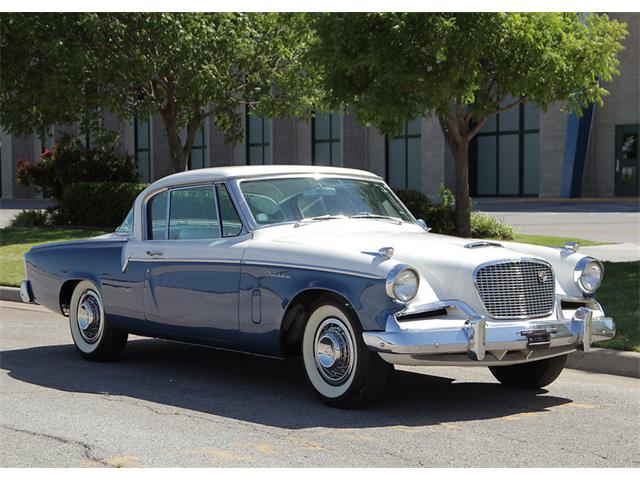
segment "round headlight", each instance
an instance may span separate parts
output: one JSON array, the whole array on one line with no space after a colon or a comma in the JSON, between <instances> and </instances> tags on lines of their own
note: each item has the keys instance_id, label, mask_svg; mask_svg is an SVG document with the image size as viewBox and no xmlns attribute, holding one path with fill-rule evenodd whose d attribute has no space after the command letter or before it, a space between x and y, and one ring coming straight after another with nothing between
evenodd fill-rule
<instances>
[{"instance_id":1,"label":"round headlight","mask_svg":"<svg viewBox=\"0 0 640 480\"><path fill-rule=\"evenodd\" d=\"M415 270L405 265L400 265L391 271L387 277L386 285L387 293L390 297L405 303L413 299L417 293L419 284L419 277Z\"/></svg>"},{"instance_id":2,"label":"round headlight","mask_svg":"<svg viewBox=\"0 0 640 480\"><path fill-rule=\"evenodd\" d=\"M601 262L589 257L585 257L576 265L576 279L578 287L585 293L590 294L595 292L599 287L602 281L604 270Z\"/></svg>"}]
</instances>

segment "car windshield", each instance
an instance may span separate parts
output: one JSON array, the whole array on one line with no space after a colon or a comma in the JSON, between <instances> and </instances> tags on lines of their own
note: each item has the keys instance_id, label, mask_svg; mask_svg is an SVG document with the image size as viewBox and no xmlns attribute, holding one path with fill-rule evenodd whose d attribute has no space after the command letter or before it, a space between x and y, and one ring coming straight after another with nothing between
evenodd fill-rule
<instances>
[{"instance_id":1,"label":"car windshield","mask_svg":"<svg viewBox=\"0 0 640 480\"><path fill-rule=\"evenodd\" d=\"M241 191L258 225L269 225L278 223L323 220L346 217L361 218L389 219L395 221L413 221L400 202L396 200L384 183L379 182L345 178L304 177L306 178L286 178L245 181L240 184Z\"/></svg>"}]
</instances>

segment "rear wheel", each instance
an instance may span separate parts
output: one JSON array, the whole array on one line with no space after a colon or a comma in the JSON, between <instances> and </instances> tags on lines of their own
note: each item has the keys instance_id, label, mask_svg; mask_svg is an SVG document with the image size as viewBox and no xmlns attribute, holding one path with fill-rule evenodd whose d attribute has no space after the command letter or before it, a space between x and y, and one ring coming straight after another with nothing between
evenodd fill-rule
<instances>
[{"instance_id":1,"label":"rear wheel","mask_svg":"<svg viewBox=\"0 0 640 480\"><path fill-rule=\"evenodd\" d=\"M78 353L84 358L91 361L106 361L114 359L120 356L126 344L128 336L127 332L122 331L112 328L106 317L102 300L98 289L91 281L81 281L76 287L72 295L70 306L69 318L71 334Z\"/></svg>"},{"instance_id":2,"label":"rear wheel","mask_svg":"<svg viewBox=\"0 0 640 480\"><path fill-rule=\"evenodd\" d=\"M536 389L544 387L555 381L562 371L566 363L568 355L559 356L527 363L514 365L505 366L489 367L490 370L494 377L504 385L524 389Z\"/></svg>"},{"instance_id":3,"label":"rear wheel","mask_svg":"<svg viewBox=\"0 0 640 480\"><path fill-rule=\"evenodd\" d=\"M383 389L392 366L381 359L379 355L368 350L362 338L362 329L355 314L338 301L331 298L322 298L312 307L304 331L302 349L304 364L308 379L319 397L328 405L340 408L355 408L375 398Z\"/></svg>"}]
</instances>

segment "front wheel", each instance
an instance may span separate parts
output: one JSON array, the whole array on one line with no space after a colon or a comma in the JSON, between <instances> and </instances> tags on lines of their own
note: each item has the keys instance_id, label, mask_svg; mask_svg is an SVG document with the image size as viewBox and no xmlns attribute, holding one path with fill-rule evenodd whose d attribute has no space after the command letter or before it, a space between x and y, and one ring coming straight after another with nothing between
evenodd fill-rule
<instances>
[{"instance_id":1,"label":"front wheel","mask_svg":"<svg viewBox=\"0 0 640 480\"><path fill-rule=\"evenodd\" d=\"M114 329L109 323L106 317L101 296L97 287L91 281L81 281L76 287L72 295L69 316L71 334L78 353L84 358L91 361L107 361L117 358L122 352L126 344L128 336L127 332Z\"/></svg>"},{"instance_id":2,"label":"front wheel","mask_svg":"<svg viewBox=\"0 0 640 480\"><path fill-rule=\"evenodd\" d=\"M392 366L381 359L379 355L367 349L362 337L362 329L354 313L339 302L333 299L325 298L319 300L310 310L310 314L304 330L302 352L307 377L321 400L332 407L343 408L355 408L375 398L383 389Z\"/></svg>"},{"instance_id":3,"label":"front wheel","mask_svg":"<svg viewBox=\"0 0 640 480\"><path fill-rule=\"evenodd\" d=\"M536 389L544 387L555 381L562 371L566 363L568 355L562 355L556 357L535 361L528 363L505 366L489 367L490 371L498 381L507 386L524 389Z\"/></svg>"}]
</instances>

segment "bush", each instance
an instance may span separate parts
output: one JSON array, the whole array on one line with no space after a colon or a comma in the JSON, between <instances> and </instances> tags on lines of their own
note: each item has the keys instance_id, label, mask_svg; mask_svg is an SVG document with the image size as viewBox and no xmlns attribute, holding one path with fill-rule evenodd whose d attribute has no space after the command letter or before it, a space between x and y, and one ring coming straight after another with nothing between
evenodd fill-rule
<instances>
[{"instance_id":1,"label":"bush","mask_svg":"<svg viewBox=\"0 0 640 480\"><path fill-rule=\"evenodd\" d=\"M451 191L441 185L439 192L441 203L437 204L432 203L424 193L413 190L399 190L395 193L416 218L424 219L433 232L448 235L455 235L455 198ZM486 214L479 212L471 212L471 234L473 238L492 238L504 240L511 240L515 237L513 228Z\"/></svg>"},{"instance_id":2,"label":"bush","mask_svg":"<svg viewBox=\"0 0 640 480\"><path fill-rule=\"evenodd\" d=\"M11 227L44 227L50 225L50 212L41 210L22 210L12 219L9 225Z\"/></svg>"},{"instance_id":3,"label":"bush","mask_svg":"<svg viewBox=\"0 0 640 480\"><path fill-rule=\"evenodd\" d=\"M515 233L513 227L510 226L493 217L481 212L471 212L471 234L473 238L488 238L504 240L513 240Z\"/></svg>"},{"instance_id":4,"label":"bush","mask_svg":"<svg viewBox=\"0 0 640 480\"><path fill-rule=\"evenodd\" d=\"M17 181L24 185L35 185L50 196L57 203L62 200L65 186L78 182L93 181L116 182L126 182L133 183L138 181L138 171L136 163L132 156L121 153L117 135L111 132L103 132L97 136L94 147L87 149L81 141L66 134L54 144L52 151L46 150L42 153L40 161L32 164L23 159L19 161L17 171Z\"/></svg>"},{"instance_id":5,"label":"bush","mask_svg":"<svg viewBox=\"0 0 640 480\"><path fill-rule=\"evenodd\" d=\"M79 182L70 185L64 189L64 194L62 200L53 216L53 222L57 224L115 228L123 221L138 194L147 186L146 184L114 182Z\"/></svg>"}]
</instances>

